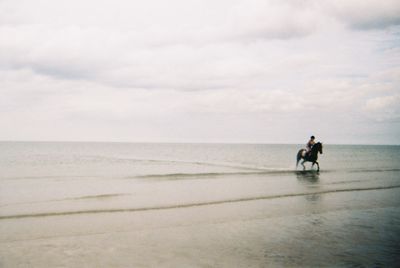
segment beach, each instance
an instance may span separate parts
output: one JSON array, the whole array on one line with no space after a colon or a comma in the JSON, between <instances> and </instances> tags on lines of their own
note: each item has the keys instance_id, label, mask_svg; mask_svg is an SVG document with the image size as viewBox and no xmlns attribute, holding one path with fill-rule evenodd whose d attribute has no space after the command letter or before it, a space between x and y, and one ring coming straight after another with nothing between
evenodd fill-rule
<instances>
[{"instance_id":1,"label":"beach","mask_svg":"<svg viewBox=\"0 0 400 268\"><path fill-rule=\"evenodd\" d=\"M295 168L295 155L302 145L209 144L94 143L28 142L1 142L0 147L0 267L322 267L394 267L400 260L400 146L325 145L323 154L319 155L320 171L310 170L311 164L307 163L307 171Z\"/></svg>"}]
</instances>

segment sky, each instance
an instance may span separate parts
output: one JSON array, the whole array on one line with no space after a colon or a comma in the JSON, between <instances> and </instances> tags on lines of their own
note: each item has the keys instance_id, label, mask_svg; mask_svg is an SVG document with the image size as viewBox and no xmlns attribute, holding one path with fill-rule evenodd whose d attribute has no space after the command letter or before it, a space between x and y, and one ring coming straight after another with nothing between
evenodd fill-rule
<instances>
[{"instance_id":1,"label":"sky","mask_svg":"<svg viewBox=\"0 0 400 268\"><path fill-rule=\"evenodd\" d=\"M234 143L306 143L310 135L327 144L400 144L400 0L189 0L84 0L0 0L0 140L11 141L104 141L127 142L211 142Z\"/></svg>"}]
</instances>

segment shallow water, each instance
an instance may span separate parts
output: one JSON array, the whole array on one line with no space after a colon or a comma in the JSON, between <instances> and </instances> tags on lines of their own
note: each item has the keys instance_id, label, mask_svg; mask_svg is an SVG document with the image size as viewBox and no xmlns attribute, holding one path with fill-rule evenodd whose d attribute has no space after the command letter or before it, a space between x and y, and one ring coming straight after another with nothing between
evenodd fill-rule
<instances>
[{"instance_id":1,"label":"shallow water","mask_svg":"<svg viewBox=\"0 0 400 268\"><path fill-rule=\"evenodd\" d=\"M0 149L0 267L42 267L46 266L69 267L79 266L94 267L225 267L318 266L396 266L399 260L400 246L400 146L349 146L325 145L323 154L319 156L321 172L295 170L295 157L300 145L162 144L98 143L24 143L2 142Z\"/></svg>"}]
</instances>

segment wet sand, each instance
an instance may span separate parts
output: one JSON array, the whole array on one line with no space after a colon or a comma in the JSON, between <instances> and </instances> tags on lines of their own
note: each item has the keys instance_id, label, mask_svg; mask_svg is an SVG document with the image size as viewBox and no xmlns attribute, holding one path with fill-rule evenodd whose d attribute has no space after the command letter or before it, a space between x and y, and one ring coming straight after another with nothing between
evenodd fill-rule
<instances>
[{"instance_id":1,"label":"wet sand","mask_svg":"<svg viewBox=\"0 0 400 268\"><path fill-rule=\"evenodd\" d=\"M400 189L398 183L398 172L386 172L384 180L376 180L377 173L354 173L351 180L347 173L329 172L289 172L273 173L275 174L181 178L127 179L104 180L98 179L44 178L40 180L27 178L1 181L2 201L0 220L0 267L264 267L381 265L390 267L399 261L400 223Z\"/></svg>"}]
</instances>

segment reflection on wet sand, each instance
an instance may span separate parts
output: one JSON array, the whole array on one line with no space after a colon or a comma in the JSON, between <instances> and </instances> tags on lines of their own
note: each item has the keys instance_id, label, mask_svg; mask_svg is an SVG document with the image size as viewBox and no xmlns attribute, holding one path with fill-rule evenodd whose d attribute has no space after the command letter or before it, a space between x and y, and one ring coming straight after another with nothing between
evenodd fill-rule
<instances>
[{"instance_id":1,"label":"reflection on wet sand","mask_svg":"<svg viewBox=\"0 0 400 268\"><path fill-rule=\"evenodd\" d=\"M304 185L308 188L312 187L313 188L315 189L315 187L319 188L318 184L319 182L320 176L319 178L320 174L318 171L314 171L310 170L312 171L298 171L296 172L296 176L299 182ZM320 200L322 195L318 194L312 194L311 195L307 195L306 194L305 199L314 203Z\"/></svg>"},{"instance_id":2,"label":"reflection on wet sand","mask_svg":"<svg viewBox=\"0 0 400 268\"><path fill-rule=\"evenodd\" d=\"M310 170L312 171L296 171L296 176L299 182L306 183L318 183L319 179L319 178L320 173L317 171Z\"/></svg>"}]
</instances>

